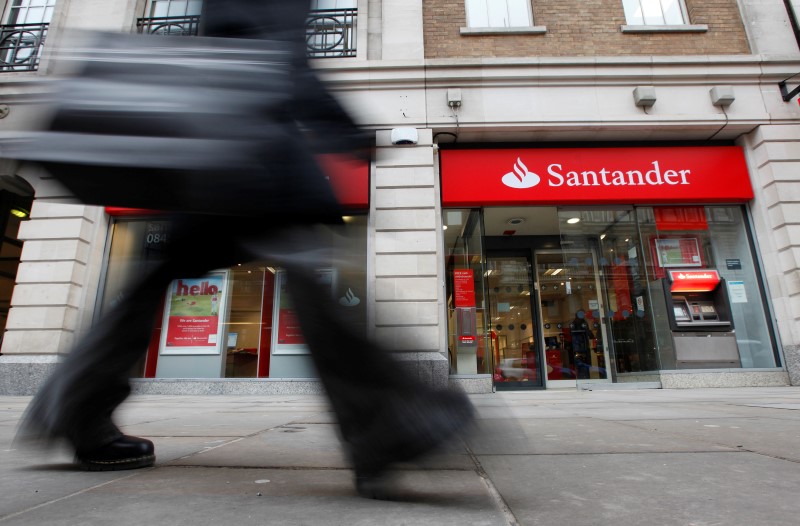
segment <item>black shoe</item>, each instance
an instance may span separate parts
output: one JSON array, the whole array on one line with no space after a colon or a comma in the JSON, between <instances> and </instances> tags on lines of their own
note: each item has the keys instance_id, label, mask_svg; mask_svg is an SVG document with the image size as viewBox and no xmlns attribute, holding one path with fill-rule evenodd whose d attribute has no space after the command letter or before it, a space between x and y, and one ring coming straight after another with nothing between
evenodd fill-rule
<instances>
[{"instance_id":1,"label":"black shoe","mask_svg":"<svg viewBox=\"0 0 800 526\"><path fill-rule=\"evenodd\" d=\"M391 500L391 484L388 469L394 463L417 460L434 452L464 432L474 420L474 409L465 395L459 392L445 391L426 399L385 400L383 409L373 422L372 426L357 438L350 440L351 454L355 470L356 489L361 497L382 500Z\"/></svg>"},{"instance_id":2,"label":"black shoe","mask_svg":"<svg viewBox=\"0 0 800 526\"><path fill-rule=\"evenodd\" d=\"M76 459L83 469L89 471L116 471L142 468L151 466L155 463L154 444L149 440L137 437L123 435L110 443L95 449L86 451L77 451Z\"/></svg>"}]
</instances>

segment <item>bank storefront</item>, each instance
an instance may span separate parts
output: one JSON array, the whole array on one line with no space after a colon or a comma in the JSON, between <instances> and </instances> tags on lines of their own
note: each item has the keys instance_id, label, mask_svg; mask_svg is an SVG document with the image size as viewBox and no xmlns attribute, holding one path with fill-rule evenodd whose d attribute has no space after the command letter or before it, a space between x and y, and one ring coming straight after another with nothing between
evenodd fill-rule
<instances>
[{"instance_id":1,"label":"bank storefront","mask_svg":"<svg viewBox=\"0 0 800 526\"><path fill-rule=\"evenodd\" d=\"M448 351L456 375L490 375L497 390L587 386L600 383L648 383L665 387L723 385L731 375L749 375L755 383L785 380L747 208L754 195L743 153L739 146L681 146L530 148L442 147L439 153L447 283Z\"/></svg>"},{"instance_id":2,"label":"bank storefront","mask_svg":"<svg viewBox=\"0 0 800 526\"><path fill-rule=\"evenodd\" d=\"M245 261L230 268L218 269L202 277L178 276L164 292L164 300L155 317L155 322L147 351L133 373L137 377L152 379L315 379L316 373L288 294L286 273L273 260ZM341 157L328 156L321 161L336 193L346 212L341 225L319 227L317 235L327 237L335 253L317 269L321 293L329 294L342 309L343 316L358 330L366 333L367 212L369 205L369 165ZM112 220L95 319L99 319L119 301L124 300L127 287L154 262L158 261L170 240L172 224L161 215L145 210L105 208ZM208 250L214 250L214 239L208 239ZM140 389L148 386L138 382Z\"/></svg>"}]
</instances>

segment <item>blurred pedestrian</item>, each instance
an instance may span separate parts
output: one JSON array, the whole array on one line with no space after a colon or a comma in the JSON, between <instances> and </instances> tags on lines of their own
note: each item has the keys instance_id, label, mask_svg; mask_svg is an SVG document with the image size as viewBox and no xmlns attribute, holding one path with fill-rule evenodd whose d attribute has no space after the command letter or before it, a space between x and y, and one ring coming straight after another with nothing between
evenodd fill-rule
<instances>
[{"instance_id":1,"label":"blurred pedestrian","mask_svg":"<svg viewBox=\"0 0 800 526\"><path fill-rule=\"evenodd\" d=\"M252 207L265 202L263 214L244 217L233 214L178 213L171 216L173 230L164 258L133 274L142 274L116 306L95 325L90 333L77 343L36 395L23 419L21 438L66 439L74 449L77 461L88 470L119 470L152 466L156 460L153 442L124 434L114 423L111 415L130 393L129 373L148 347L155 315L166 288L173 279L199 277L210 270L267 258L287 269L288 289L320 379L338 420L341 438L356 474L356 488L363 497L385 497L384 476L393 463L415 459L452 438L472 420L473 410L464 393L435 389L410 375L383 349L354 330L316 282L316 268L323 262L318 255L329 248L310 223L308 214L292 213L292 208L302 209L300 201L287 200L279 210L269 206L275 199L242 191L237 197ZM270 173L287 172L284 185L312 183L317 186L281 189L301 200L306 192L329 185L313 160L312 151L342 152L365 156L370 150L369 134L360 130L314 75L307 62L304 25L308 15L307 3L276 0L205 0L201 31L207 36L286 42L292 50L293 80L291 102L279 120L289 139L279 148L267 143L264 148L282 151L268 158ZM319 205L310 219L332 223L342 215L332 198L329 205ZM236 191L225 178L218 178L220 192ZM72 162L81 170L97 162L88 158L85 164ZM268 117L253 114L255 120ZM137 177L134 169L127 177Z\"/></svg>"}]
</instances>

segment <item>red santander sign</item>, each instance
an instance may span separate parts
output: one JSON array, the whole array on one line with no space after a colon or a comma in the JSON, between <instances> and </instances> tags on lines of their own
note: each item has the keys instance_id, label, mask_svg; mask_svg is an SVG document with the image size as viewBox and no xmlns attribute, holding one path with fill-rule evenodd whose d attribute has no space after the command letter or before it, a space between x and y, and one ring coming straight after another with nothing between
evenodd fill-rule
<instances>
[{"instance_id":1,"label":"red santander sign","mask_svg":"<svg viewBox=\"0 0 800 526\"><path fill-rule=\"evenodd\" d=\"M743 152L736 146L688 147L565 148L451 149L440 150L443 207L524 205L616 204L719 203L746 202L754 197Z\"/></svg>"},{"instance_id":2,"label":"red santander sign","mask_svg":"<svg viewBox=\"0 0 800 526\"><path fill-rule=\"evenodd\" d=\"M704 270L683 270L669 271L669 275L671 283L670 292L703 292L715 290L720 281L720 277L717 271L712 269Z\"/></svg>"}]
</instances>

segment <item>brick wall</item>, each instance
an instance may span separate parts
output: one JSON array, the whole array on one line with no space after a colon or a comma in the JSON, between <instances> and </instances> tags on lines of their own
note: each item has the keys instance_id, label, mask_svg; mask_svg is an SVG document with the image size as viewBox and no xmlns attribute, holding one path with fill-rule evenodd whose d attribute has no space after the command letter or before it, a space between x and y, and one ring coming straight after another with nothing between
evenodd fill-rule
<instances>
[{"instance_id":1,"label":"brick wall","mask_svg":"<svg viewBox=\"0 0 800 526\"><path fill-rule=\"evenodd\" d=\"M566 2L562 0L532 0L534 25L547 27L547 33L540 35L478 35L462 36L459 29L466 26L465 0L423 0L425 51L425 58L553 56L677 55L749 54L750 50L736 0L685 0L691 24L707 24L709 31L701 33L622 33L620 27L626 24L622 0L586 0Z\"/></svg>"}]
</instances>

